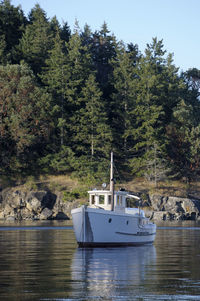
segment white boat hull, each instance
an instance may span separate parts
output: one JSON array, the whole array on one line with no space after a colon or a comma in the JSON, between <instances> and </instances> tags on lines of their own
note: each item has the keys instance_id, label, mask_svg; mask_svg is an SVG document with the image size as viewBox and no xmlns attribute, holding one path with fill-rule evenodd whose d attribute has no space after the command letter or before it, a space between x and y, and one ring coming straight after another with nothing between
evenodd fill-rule
<instances>
[{"instance_id":1,"label":"white boat hull","mask_svg":"<svg viewBox=\"0 0 200 301\"><path fill-rule=\"evenodd\" d=\"M79 247L109 246L132 245L138 245L151 244L155 240L156 230L156 225L152 223L148 223L148 220L144 217L137 215L130 214L113 211L98 209L91 208L84 206L72 210L72 216L75 234Z\"/></svg>"}]
</instances>

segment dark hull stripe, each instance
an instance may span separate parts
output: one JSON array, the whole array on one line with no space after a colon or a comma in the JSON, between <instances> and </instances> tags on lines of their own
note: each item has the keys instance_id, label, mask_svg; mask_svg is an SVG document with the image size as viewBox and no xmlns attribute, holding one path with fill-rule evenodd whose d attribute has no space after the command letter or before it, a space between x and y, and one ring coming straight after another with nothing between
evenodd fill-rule
<instances>
[{"instance_id":1,"label":"dark hull stripe","mask_svg":"<svg viewBox=\"0 0 200 301\"><path fill-rule=\"evenodd\" d=\"M148 245L153 243L153 241L148 241L150 242L125 242L110 243L104 242L100 243L90 242L78 242L78 246L82 248L86 248L91 247L91 248L96 247L116 247L131 246L135 246Z\"/></svg>"},{"instance_id":2,"label":"dark hull stripe","mask_svg":"<svg viewBox=\"0 0 200 301\"><path fill-rule=\"evenodd\" d=\"M157 234L155 233L142 232L134 233L136 234L132 233L120 232L116 232L114 233L123 235L136 236L140 236L138 237L145 236L149 236Z\"/></svg>"}]
</instances>

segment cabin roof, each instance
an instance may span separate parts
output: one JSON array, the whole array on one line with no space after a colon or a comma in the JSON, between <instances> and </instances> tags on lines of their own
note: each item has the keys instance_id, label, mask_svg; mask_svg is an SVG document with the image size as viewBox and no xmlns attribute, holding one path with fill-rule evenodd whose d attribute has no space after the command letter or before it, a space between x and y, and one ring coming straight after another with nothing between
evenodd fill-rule
<instances>
[{"instance_id":1,"label":"cabin roof","mask_svg":"<svg viewBox=\"0 0 200 301\"><path fill-rule=\"evenodd\" d=\"M100 190L94 189L87 192L90 194L94 194L99 195L106 194L110 195L113 193L109 190ZM129 193L126 191L114 191L114 194L121 195L126 195Z\"/></svg>"}]
</instances>

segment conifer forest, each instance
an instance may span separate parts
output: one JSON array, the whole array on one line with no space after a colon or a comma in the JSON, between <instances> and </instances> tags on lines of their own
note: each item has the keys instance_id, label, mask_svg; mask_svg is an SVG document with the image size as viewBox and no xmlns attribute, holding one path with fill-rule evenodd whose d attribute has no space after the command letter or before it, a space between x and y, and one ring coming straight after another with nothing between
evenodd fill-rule
<instances>
[{"instance_id":1,"label":"conifer forest","mask_svg":"<svg viewBox=\"0 0 200 301\"><path fill-rule=\"evenodd\" d=\"M109 174L110 151L113 151L116 165L120 177L126 179L130 177L141 176L150 181L157 181L169 178L195 180L200 173L200 70L195 68L182 72L173 62L173 55L165 50L163 41L153 37L151 41L147 41L146 48L143 54L133 40L129 45L117 40L114 34L110 32L107 24L103 23L101 28L93 32L87 24L81 29L77 21L71 30L67 22L60 24L55 16L51 20L37 3L31 10L27 18L21 7L14 7L11 0L2 0L0 4L0 172L1 176L48 174L73 173L83 179L106 179Z\"/></svg>"}]
</instances>

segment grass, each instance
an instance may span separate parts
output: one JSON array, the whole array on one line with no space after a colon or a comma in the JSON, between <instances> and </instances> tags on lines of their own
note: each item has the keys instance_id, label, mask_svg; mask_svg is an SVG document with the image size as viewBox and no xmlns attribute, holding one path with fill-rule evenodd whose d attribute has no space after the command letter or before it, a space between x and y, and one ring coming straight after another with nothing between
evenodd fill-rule
<instances>
[{"instance_id":1,"label":"grass","mask_svg":"<svg viewBox=\"0 0 200 301\"><path fill-rule=\"evenodd\" d=\"M62 193L65 200L68 201L79 198L81 202L87 199L87 190L92 189L85 183L83 183L74 178L73 179L69 173L65 175L61 175L53 176L55 175L40 176L36 179L32 176L27 178L23 183L19 184L16 180L15 185L4 179L0 180L0 184L1 188L17 186L21 189L26 190L44 190L48 189L54 193ZM135 178L130 181L124 183L116 184L116 190L122 187L133 192L143 194L158 194L162 195L182 197L193 196L200 196L200 179L194 182L189 185L183 181L167 181L158 183L157 187L152 183L147 181L143 178Z\"/></svg>"},{"instance_id":2,"label":"grass","mask_svg":"<svg viewBox=\"0 0 200 301\"><path fill-rule=\"evenodd\" d=\"M172 180L171 181L159 182L156 188L154 184L155 183L146 181L144 178L136 178L126 183L120 184L122 185L117 185L119 189L119 186L123 187L128 190L138 193L145 194L157 194L169 196L185 197L189 196L198 195L200 199L200 179L194 182L190 183L190 185L189 185L183 181L178 181Z\"/></svg>"}]
</instances>

